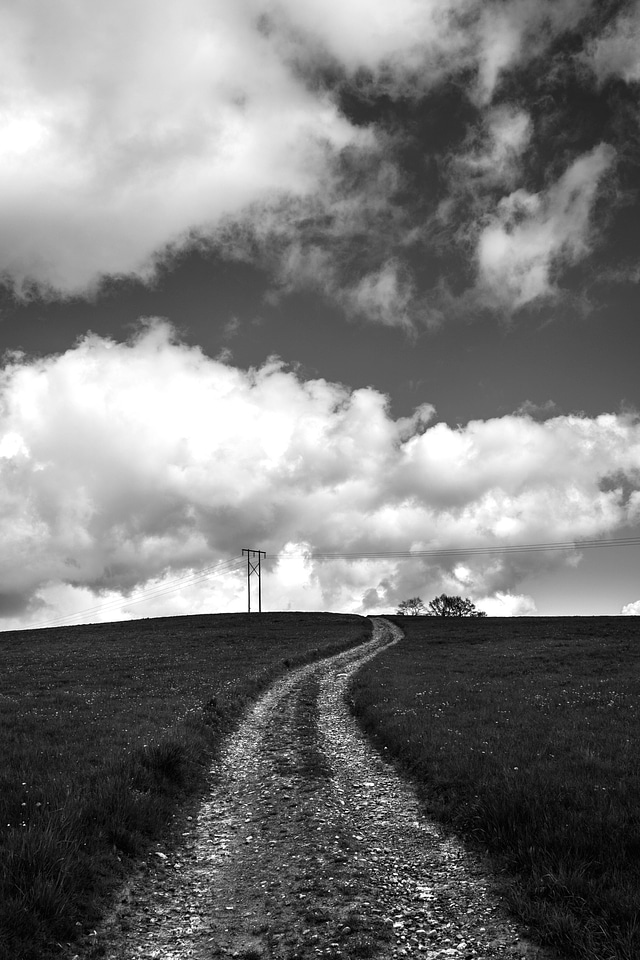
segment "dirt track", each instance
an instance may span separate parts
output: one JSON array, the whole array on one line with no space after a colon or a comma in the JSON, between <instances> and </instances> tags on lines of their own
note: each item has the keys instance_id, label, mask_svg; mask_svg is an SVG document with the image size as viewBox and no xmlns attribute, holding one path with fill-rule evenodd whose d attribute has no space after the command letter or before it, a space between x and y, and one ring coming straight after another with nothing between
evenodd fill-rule
<instances>
[{"instance_id":1,"label":"dirt track","mask_svg":"<svg viewBox=\"0 0 640 960\"><path fill-rule=\"evenodd\" d=\"M259 700L231 739L219 766L211 773L211 792L175 847L159 847L96 939L89 955L113 960L236 957L292 958L426 957L430 960L547 956L521 938L489 891L488 867L420 814L413 792L367 743L345 705L344 692L350 676L362 663L401 638L401 630L376 617L373 640L362 646L295 670L273 685Z\"/></svg>"}]
</instances>

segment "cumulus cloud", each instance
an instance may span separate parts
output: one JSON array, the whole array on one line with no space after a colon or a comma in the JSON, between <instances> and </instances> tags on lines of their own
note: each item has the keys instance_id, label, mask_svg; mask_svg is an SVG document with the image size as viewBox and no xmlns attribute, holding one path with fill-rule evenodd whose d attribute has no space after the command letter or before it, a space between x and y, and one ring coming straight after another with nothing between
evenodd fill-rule
<instances>
[{"instance_id":1,"label":"cumulus cloud","mask_svg":"<svg viewBox=\"0 0 640 960\"><path fill-rule=\"evenodd\" d=\"M621 610L621 615L640 616L640 600L633 602L629 603L623 606Z\"/></svg>"},{"instance_id":2,"label":"cumulus cloud","mask_svg":"<svg viewBox=\"0 0 640 960\"><path fill-rule=\"evenodd\" d=\"M480 281L492 299L511 309L516 309L536 299L549 296L555 292L553 272L559 265L572 264L587 254L591 247L590 216L601 178L613 163L615 152L609 145L602 144L575 160L558 181L542 192L533 194L521 188L502 198L491 221L482 231L478 240L477 255Z\"/></svg>"},{"instance_id":3,"label":"cumulus cloud","mask_svg":"<svg viewBox=\"0 0 640 960\"><path fill-rule=\"evenodd\" d=\"M395 57L399 71L412 49L416 63L429 43L429 27L443 15L440 6L405 0L392 12L386 3L368 4L365 16L358 0L336 5L332 12L313 4L187 0L180 4L118 1L90 12L57 0L43 7L33 2L5 4L0 15L1 52L0 137L0 272L22 289L32 281L63 293L83 292L105 274L153 275L155 255L169 244L178 245L257 204L272 204L279 196L302 197L317 194L333 158L345 147L373 141L368 132L348 122L327 90L309 85L301 65L311 43L327 56L338 57L345 67L376 66Z\"/></svg>"},{"instance_id":4,"label":"cumulus cloud","mask_svg":"<svg viewBox=\"0 0 640 960\"><path fill-rule=\"evenodd\" d=\"M424 228L401 195L405 131L351 120L342 108L341 91L353 84L363 98L423 98L453 75L487 117L488 143L474 161L488 179L490 163L507 183L530 133L524 111L492 106L502 76L541 51L565 30L574 29L592 5L581 0L513 0L489 3L473 0L336 0L299 3L294 0L186 0L178 6L166 0L118 0L91 10L57 0L45 4L12 0L0 13L0 275L24 294L35 284L57 296L88 292L106 275L135 274L150 282L166 255L192 242L213 242L224 250L230 223L266 241L278 237L270 263L279 291L306 284L319 287L352 314L407 327L420 311L415 287L402 264L404 247ZM499 249L509 217L502 208L482 241L481 269L492 280L505 256ZM556 254L578 255L574 230L556 241ZM538 286L545 286L548 269L536 255ZM524 254L510 270L520 276L532 255Z\"/></svg>"},{"instance_id":5,"label":"cumulus cloud","mask_svg":"<svg viewBox=\"0 0 640 960\"><path fill-rule=\"evenodd\" d=\"M531 573L576 557L573 553L478 554L477 548L601 536L640 519L640 424L634 416L556 417L541 423L521 414L470 423L456 430L434 420L434 408L424 405L412 417L393 419L384 396L372 388L355 390L320 379L304 381L274 359L257 370L243 371L176 341L167 323L151 321L127 344L90 335L64 354L37 359L17 355L7 361L0 379L0 535L4 602L0 606L6 625L39 621L48 615L86 609L90 598L122 615L135 589L161 590L174 579L239 554L245 545L266 549L274 566L269 586L271 607L299 606L371 611L374 597L387 612L402 597L451 591L485 599L511 593ZM244 578L212 580L208 594L200 582L188 585L195 609L207 598L213 609L243 608ZM310 553L377 553L409 550L430 552L419 559L314 560ZM166 611L180 602L162 598L131 610Z\"/></svg>"},{"instance_id":6,"label":"cumulus cloud","mask_svg":"<svg viewBox=\"0 0 640 960\"><path fill-rule=\"evenodd\" d=\"M535 616L537 612L536 604L530 596L524 595L516 595L497 591L494 597L479 598L476 604L480 610L486 612L488 616L504 617L525 616Z\"/></svg>"},{"instance_id":7,"label":"cumulus cloud","mask_svg":"<svg viewBox=\"0 0 640 960\"><path fill-rule=\"evenodd\" d=\"M253 203L283 192L301 196L315 189L329 153L367 136L350 125L327 95L307 89L296 76L283 51L268 33L259 29L260 4L186 0L182 4L119 1L90 10L61 2L4 4L0 19L1 50L0 139L0 269L18 285L33 280L67 293L85 290L102 274L152 273L154 252Z\"/></svg>"}]
</instances>

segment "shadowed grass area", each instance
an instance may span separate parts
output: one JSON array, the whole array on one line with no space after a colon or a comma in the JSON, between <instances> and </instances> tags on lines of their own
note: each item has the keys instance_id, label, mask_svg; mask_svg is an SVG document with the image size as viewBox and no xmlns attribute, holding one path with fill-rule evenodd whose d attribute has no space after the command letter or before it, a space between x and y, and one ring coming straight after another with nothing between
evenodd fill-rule
<instances>
[{"instance_id":1,"label":"shadowed grass area","mask_svg":"<svg viewBox=\"0 0 640 960\"><path fill-rule=\"evenodd\" d=\"M638 960L640 952L640 622L635 618L448 619L425 617L391 617L406 633L406 640L380 655L357 674L352 686L353 710L372 737L416 782L427 812L465 836L481 842L511 874L510 899L514 911L543 941L583 960Z\"/></svg>"},{"instance_id":2,"label":"shadowed grass area","mask_svg":"<svg viewBox=\"0 0 640 960\"><path fill-rule=\"evenodd\" d=\"M213 756L249 701L275 677L292 667L370 638L371 622L356 616L290 613L183 617L0 634L0 960L44 960L81 935L98 918L108 896L130 866L168 826L173 811L202 787Z\"/></svg>"}]
</instances>

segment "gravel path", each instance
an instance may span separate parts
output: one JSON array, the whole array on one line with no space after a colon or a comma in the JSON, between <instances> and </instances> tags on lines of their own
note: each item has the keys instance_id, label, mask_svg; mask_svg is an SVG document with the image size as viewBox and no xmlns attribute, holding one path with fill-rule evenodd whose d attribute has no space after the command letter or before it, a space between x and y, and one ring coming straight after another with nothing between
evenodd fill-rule
<instances>
[{"instance_id":1,"label":"gravel path","mask_svg":"<svg viewBox=\"0 0 640 960\"><path fill-rule=\"evenodd\" d=\"M349 678L364 662L402 637L400 629L375 617L373 640L361 646L293 671L264 693L233 736L219 765L211 773L211 792L195 817L186 819L181 842L156 850L84 955L112 960L236 957L245 958L364 958L426 957L430 960L520 958L546 958L551 956L524 940L490 891L488 866L420 814L414 793L367 743L345 705L344 694Z\"/></svg>"}]
</instances>

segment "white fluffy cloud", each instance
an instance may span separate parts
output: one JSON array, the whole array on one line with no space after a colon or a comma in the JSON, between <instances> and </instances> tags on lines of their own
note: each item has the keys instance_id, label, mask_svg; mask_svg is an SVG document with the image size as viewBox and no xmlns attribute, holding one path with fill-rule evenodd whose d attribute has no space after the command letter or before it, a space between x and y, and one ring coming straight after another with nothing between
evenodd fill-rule
<instances>
[{"instance_id":1,"label":"white fluffy cloud","mask_svg":"<svg viewBox=\"0 0 640 960\"><path fill-rule=\"evenodd\" d=\"M270 605L353 610L392 609L401 597L457 589L498 609L526 610L514 589L529 574L567 560L559 554L478 555L468 548L602 536L640 519L640 423L631 416L555 417L541 424L522 414L471 423L457 430L433 421L433 407L420 407L412 418L392 419L384 396L372 388L355 390L321 380L302 381L274 360L258 370L242 371L173 340L167 324L155 321L126 345L90 336L62 355L33 360L14 356L0 378L0 544L3 563L0 607L8 626L92 606L91 597L109 605L141 585L157 592L175 577L239 554L243 546L257 546L282 559L270 574ZM309 552L370 552L463 549L463 554L414 560L310 561ZM210 609L242 608L244 579L213 580L208 594L200 583L187 593L196 608L208 598ZM137 606L138 613L181 611L180 600Z\"/></svg>"},{"instance_id":2,"label":"white fluffy cloud","mask_svg":"<svg viewBox=\"0 0 640 960\"><path fill-rule=\"evenodd\" d=\"M590 152L575 160L559 180L542 193L533 194L521 188L501 199L491 223L485 227L479 238L477 252L480 282L497 302L514 309L554 292L553 269L561 263L570 264L581 258L590 248L590 215L601 178L613 163L615 154L611 147L601 144Z\"/></svg>"},{"instance_id":3,"label":"white fluffy cloud","mask_svg":"<svg viewBox=\"0 0 640 960\"><path fill-rule=\"evenodd\" d=\"M303 195L315 189L329 153L367 136L351 127L325 95L309 91L295 75L282 48L258 25L259 3L189 0L179 3L118 0L89 8L57 1L45 4L34 1L4 4L0 16L0 212L0 269L20 284L33 279L68 293L85 289L102 273L151 272L153 254L171 242L181 242L189 230L202 230L256 201L282 193Z\"/></svg>"},{"instance_id":4,"label":"white fluffy cloud","mask_svg":"<svg viewBox=\"0 0 640 960\"><path fill-rule=\"evenodd\" d=\"M476 605L489 616L502 617L525 616L535 616L537 612L536 604L530 596L524 595L516 595L497 591L495 596L477 599Z\"/></svg>"},{"instance_id":5,"label":"white fluffy cloud","mask_svg":"<svg viewBox=\"0 0 640 960\"><path fill-rule=\"evenodd\" d=\"M621 615L640 616L640 600L633 602L629 603L623 606L621 610Z\"/></svg>"},{"instance_id":6,"label":"white fluffy cloud","mask_svg":"<svg viewBox=\"0 0 640 960\"><path fill-rule=\"evenodd\" d=\"M542 50L558 32L575 26L591 7L582 0L514 0L490 3L473 0L327 0L182 0L118 0L89 7L58 0L9 0L0 10L0 273L20 290L35 282L63 294L86 292L105 274L134 274L151 279L158 256L196 236L215 234L221 223L238 218L261 219L269 209L280 210L286 234L291 201L313 198L320 207L329 203L331 215L359 229L363 218L349 219L347 208L369 203L369 191L350 185L351 194L338 196L330 190L335 162L345 147L375 154L385 150L378 132L349 123L326 84L309 80L317 68L328 65L350 76L363 68L370 72L372 91L419 96L451 74L466 70L470 96L487 106L504 72ZM406 301L412 292L389 258L375 258L360 286L336 281L333 264L325 268L326 288L351 312L365 312L377 321L407 323ZM494 134L501 163L508 163L509 137L523 138L516 116ZM391 209L394 195L381 191L379 202ZM484 244L495 247L500 237L489 235Z\"/></svg>"}]
</instances>

